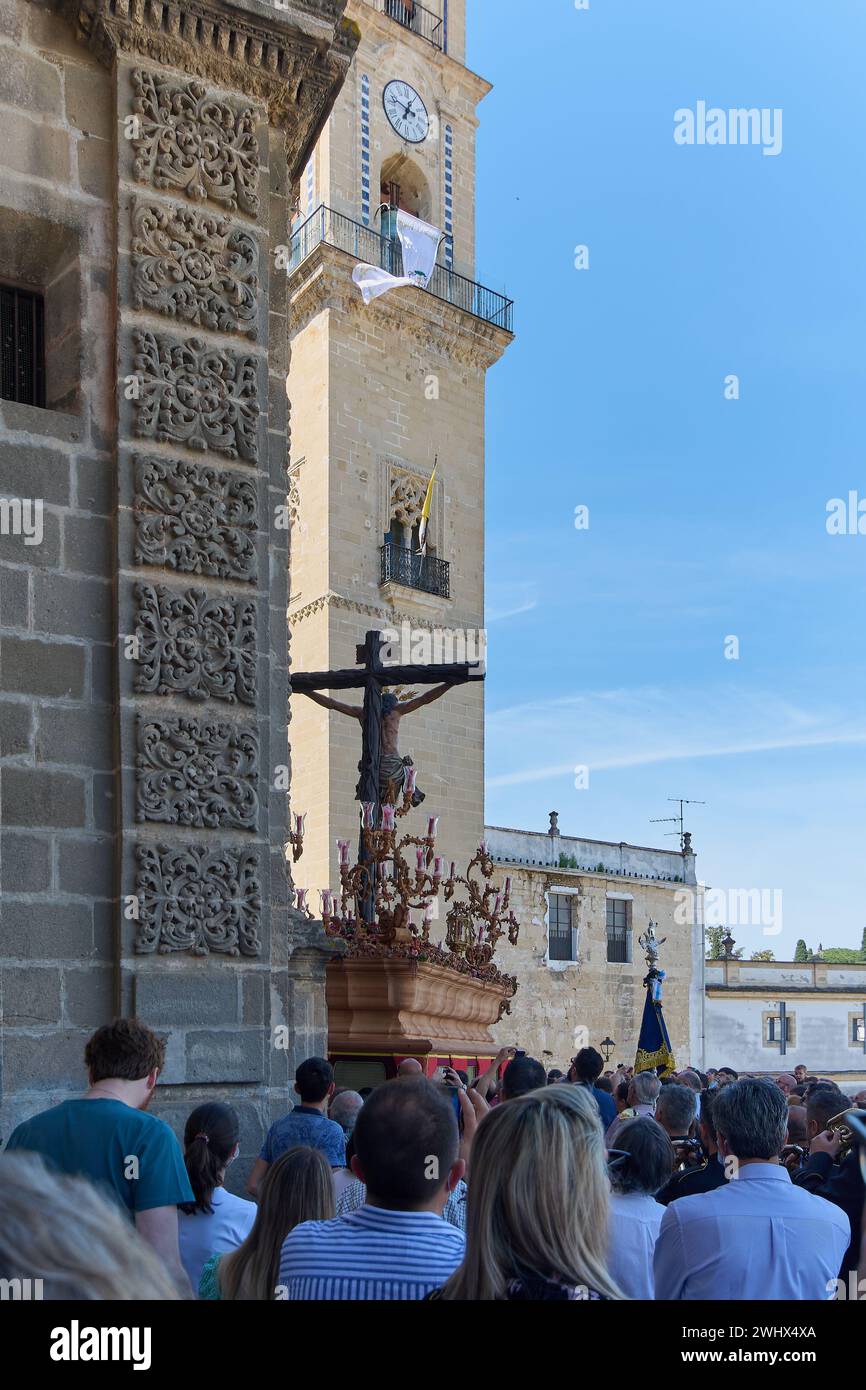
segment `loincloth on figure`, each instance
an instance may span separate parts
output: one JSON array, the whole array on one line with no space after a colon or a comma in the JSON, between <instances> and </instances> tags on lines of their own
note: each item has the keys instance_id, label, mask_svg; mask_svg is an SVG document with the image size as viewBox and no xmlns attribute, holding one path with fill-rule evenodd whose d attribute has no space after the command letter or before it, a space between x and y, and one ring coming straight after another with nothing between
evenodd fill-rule
<instances>
[{"instance_id":1,"label":"loincloth on figure","mask_svg":"<svg viewBox=\"0 0 866 1390\"><path fill-rule=\"evenodd\" d=\"M390 797L391 804L398 804L402 799L406 785L408 769L414 766L411 757L402 757L398 754L382 754L380 761L380 780L379 785L380 799L386 805ZM412 805L417 808L425 799L425 794L416 787L412 799Z\"/></svg>"}]
</instances>

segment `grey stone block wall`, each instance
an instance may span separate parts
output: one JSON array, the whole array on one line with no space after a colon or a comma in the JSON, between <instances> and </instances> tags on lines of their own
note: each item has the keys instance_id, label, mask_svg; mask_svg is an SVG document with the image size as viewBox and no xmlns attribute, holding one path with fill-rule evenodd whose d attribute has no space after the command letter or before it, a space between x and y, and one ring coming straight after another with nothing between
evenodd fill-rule
<instances>
[{"instance_id":1,"label":"grey stone block wall","mask_svg":"<svg viewBox=\"0 0 866 1390\"><path fill-rule=\"evenodd\" d=\"M4 278L46 289L46 336L65 339L49 344L49 403L64 406L46 410L0 401L0 498L40 499L44 507L42 542L30 546L20 534L0 535L0 1005L3 1029L0 1132L5 1139L16 1122L83 1081L83 1044L92 1028L115 1010L117 990L108 918L114 893L114 837L102 818L96 777L114 774L113 695L109 658L113 638L113 594L114 470L108 430L113 416L114 377L106 368L112 326L106 297L85 291L93 276L110 276L115 253L111 200L80 181L79 149L90 141L81 92L89 92L96 111L110 94L110 74L82 46L58 63L53 40L65 45L69 26L42 6L4 0L0 22L0 225L4 250ZM46 286L59 268L66 269L52 297ZM99 492L87 481L96 473L107 481Z\"/></svg>"},{"instance_id":2,"label":"grey stone block wall","mask_svg":"<svg viewBox=\"0 0 866 1390\"><path fill-rule=\"evenodd\" d=\"M0 535L0 1018L2 1029L0 1136L26 1115L84 1087L82 1050L89 1032L118 1012L136 1013L167 1037L167 1061L156 1104L178 1129L196 1102L221 1096L242 1110L248 1168L267 1124L287 1107L294 1068L304 1055L325 1050L324 972L330 949L319 927L293 915L285 858L289 806L274 777L288 762L287 529L286 275L273 271L273 247L286 245L290 174L320 127L347 69L356 38L339 29L339 0L326 20L290 4L267 12L256 0L212 1L213 25L190 29L178 10L87 1L76 7L40 0L0 0L0 237L9 249L3 275L46 295L47 410L0 402L0 498L40 499L43 527L38 546L13 533ZM198 133L218 155L199 162L167 133L175 120ZM72 32L75 10L89 45Z\"/></svg>"}]
</instances>

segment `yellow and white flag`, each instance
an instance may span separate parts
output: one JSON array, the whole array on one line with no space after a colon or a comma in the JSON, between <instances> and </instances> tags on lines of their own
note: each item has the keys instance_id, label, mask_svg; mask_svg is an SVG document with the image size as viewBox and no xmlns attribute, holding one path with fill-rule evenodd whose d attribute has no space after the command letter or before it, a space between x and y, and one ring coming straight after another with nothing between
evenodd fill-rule
<instances>
[{"instance_id":1,"label":"yellow and white flag","mask_svg":"<svg viewBox=\"0 0 866 1390\"><path fill-rule=\"evenodd\" d=\"M427 556L427 536L432 507L438 461L438 455L431 475L425 499L419 531L419 546L421 555Z\"/></svg>"}]
</instances>

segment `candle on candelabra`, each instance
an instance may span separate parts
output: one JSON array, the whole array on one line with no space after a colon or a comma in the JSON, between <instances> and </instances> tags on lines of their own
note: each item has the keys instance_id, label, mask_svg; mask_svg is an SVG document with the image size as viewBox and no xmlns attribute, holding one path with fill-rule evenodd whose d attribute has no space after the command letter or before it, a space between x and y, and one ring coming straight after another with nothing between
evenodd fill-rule
<instances>
[{"instance_id":1,"label":"candle on candelabra","mask_svg":"<svg viewBox=\"0 0 866 1390\"><path fill-rule=\"evenodd\" d=\"M415 794L416 788L416 781L417 773L415 767L407 767L404 785L404 790L405 794L410 796Z\"/></svg>"},{"instance_id":2,"label":"candle on candelabra","mask_svg":"<svg viewBox=\"0 0 866 1390\"><path fill-rule=\"evenodd\" d=\"M306 818L306 814L295 814L295 833L298 839L302 840L304 835Z\"/></svg>"},{"instance_id":3,"label":"candle on candelabra","mask_svg":"<svg viewBox=\"0 0 866 1390\"><path fill-rule=\"evenodd\" d=\"M444 871L444 859L441 855L434 858L434 878L441 879Z\"/></svg>"},{"instance_id":4,"label":"candle on candelabra","mask_svg":"<svg viewBox=\"0 0 866 1390\"><path fill-rule=\"evenodd\" d=\"M323 918L326 919L330 917L331 913L333 898L332 892L328 889L320 890L320 895L322 908Z\"/></svg>"},{"instance_id":5,"label":"candle on candelabra","mask_svg":"<svg viewBox=\"0 0 866 1390\"><path fill-rule=\"evenodd\" d=\"M452 883L456 878L456 863L452 860L450 867L449 879Z\"/></svg>"},{"instance_id":6,"label":"candle on candelabra","mask_svg":"<svg viewBox=\"0 0 866 1390\"><path fill-rule=\"evenodd\" d=\"M486 842L482 840L479 845L479 851L482 856L486 858L487 856L487 847Z\"/></svg>"},{"instance_id":7,"label":"candle on candelabra","mask_svg":"<svg viewBox=\"0 0 866 1390\"><path fill-rule=\"evenodd\" d=\"M505 906L508 904L510 897L512 882L511 876L507 876L505 880Z\"/></svg>"},{"instance_id":8,"label":"candle on candelabra","mask_svg":"<svg viewBox=\"0 0 866 1390\"><path fill-rule=\"evenodd\" d=\"M363 802L361 805L363 829L372 830L375 828L374 817L374 803L370 802Z\"/></svg>"},{"instance_id":9,"label":"candle on candelabra","mask_svg":"<svg viewBox=\"0 0 866 1390\"><path fill-rule=\"evenodd\" d=\"M495 916L499 914L501 906L501 894L497 892L496 898L494 904L493 914Z\"/></svg>"},{"instance_id":10,"label":"candle on candelabra","mask_svg":"<svg viewBox=\"0 0 866 1390\"><path fill-rule=\"evenodd\" d=\"M339 863L341 867L350 867L350 842L346 840L338 840L337 843L339 855Z\"/></svg>"},{"instance_id":11,"label":"candle on candelabra","mask_svg":"<svg viewBox=\"0 0 866 1390\"><path fill-rule=\"evenodd\" d=\"M298 887L296 890L296 905L299 911L304 911L306 908L307 889Z\"/></svg>"},{"instance_id":12,"label":"candle on candelabra","mask_svg":"<svg viewBox=\"0 0 866 1390\"><path fill-rule=\"evenodd\" d=\"M430 817L428 821L428 828L427 835L430 840L435 839L438 832L439 821L440 817Z\"/></svg>"},{"instance_id":13,"label":"candle on candelabra","mask_svg":"<svg viewBox=\"0 0 866 1390\"><path fill-rule=\"evenodd\" d=\"M381 826L382 830L388 832L393 831L396 827L396 818L395 807L390 805L383 805L381 813Z\"/></svg>"},{"instance_id":14,"label":"candle on candelabra","mask_svg":"<svg viewBox=\"0 0 866 1390\"><path fill-rule=\"evenodd\" d=\"M422 848L418 848L416 854L416 859L417 869L419 873L423 873L426 868L426 851Z\"/></svg>"}]
</instances>

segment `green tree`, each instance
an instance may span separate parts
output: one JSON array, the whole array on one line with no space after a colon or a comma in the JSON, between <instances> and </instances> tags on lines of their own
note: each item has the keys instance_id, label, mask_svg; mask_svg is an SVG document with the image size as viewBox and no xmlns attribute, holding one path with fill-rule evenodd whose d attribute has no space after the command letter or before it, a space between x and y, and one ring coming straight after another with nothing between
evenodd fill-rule
<instances>
[{"instance_id":1,"label":"green tree","mask_svg":"<svg viewBox=\"0 0 866 1390\"><path fill-rule=\"evenodd\" d=\"M832 948L825 948L821 955L824 962L840 964L848 964L861 963L862 959L862 953L857 950L849 948Z\"/></svg>"},{"instance_id":2,"label":"green tree","mask_svg":"<svg viewBox=\"0 0 866 1390\"><path fill-rule=\"evenodd\" d=\"M866 962L866 927L864 927L861 942L860 956L862 961Z\"/></svg>"},{"instance_id":3,"label":"green tree","mask_svg":"<svg viewBox=\"0 0 866 1390\"><path fill-rule=\"evenodd\" d=\"M799 939L797 942L794 955L794 961L800 963L808 962L810 958L810 954L807 947L804 939Z\"/></svg>"},{"instance_id":4,"label":"green tree","mask_svg":"<svg viewBox=\"0 0 866 1390\"><path fill-rule=\"evenodd\" d=\"M751 960L756 961L772 962L775 961L775 956L772 950L768 949L752 953Z\"/></svg>"}]
</instances>

